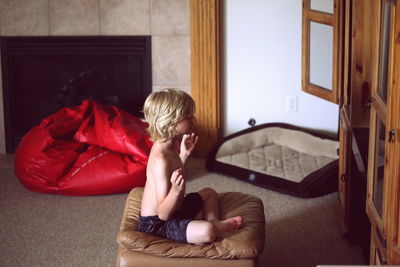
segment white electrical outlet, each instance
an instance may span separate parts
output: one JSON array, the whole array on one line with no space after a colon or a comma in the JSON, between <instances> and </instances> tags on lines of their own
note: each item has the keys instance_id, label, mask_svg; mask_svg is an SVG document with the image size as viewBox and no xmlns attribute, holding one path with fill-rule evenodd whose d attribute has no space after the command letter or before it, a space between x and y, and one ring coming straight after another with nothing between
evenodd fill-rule
<instances>
[{"instance_id":1,"label":"white electrical outlet","mask_svg":"<svg viewBox=\"0 0 400 267\"><path fill-rule=\"evenodd\" d=\"M298 105L297 96L295 95L289 95L291 96L286 96L286 112L290 113L294 113L298 111Z\"/></svg>"}]
</instances>

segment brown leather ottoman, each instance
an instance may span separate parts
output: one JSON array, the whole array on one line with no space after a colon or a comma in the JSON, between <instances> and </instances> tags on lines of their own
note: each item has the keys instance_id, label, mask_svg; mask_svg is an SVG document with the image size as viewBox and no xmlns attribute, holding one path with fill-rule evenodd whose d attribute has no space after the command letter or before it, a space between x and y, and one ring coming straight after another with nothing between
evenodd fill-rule
<instances>
[{"instance_id":1,"label":"brown leather ottoman","mask_svg":"<svg viewBox=\"0 0 400 267\"><path fill-rule=\"evenodd\" d=\"M221 219L239 215L243 216L244 221L241 229L233 231L221 233L221 237L214 242L206 245L198 245L184 244L137 231L137 227L143 188L134 188L128 195L121 224L119 233L117 239L119 246L117 258L117 266L121 267L130 266L138 266L143 267L160 266L164 267L169 266L179 267L180 266L216 266L221 267L225 266L234 267L256 266L258 257L264 248L265 232L265 221L263 203L259 198L249 195L237 192L219 193L220 199L220 209Z\"/></svg>"}]
</instances>

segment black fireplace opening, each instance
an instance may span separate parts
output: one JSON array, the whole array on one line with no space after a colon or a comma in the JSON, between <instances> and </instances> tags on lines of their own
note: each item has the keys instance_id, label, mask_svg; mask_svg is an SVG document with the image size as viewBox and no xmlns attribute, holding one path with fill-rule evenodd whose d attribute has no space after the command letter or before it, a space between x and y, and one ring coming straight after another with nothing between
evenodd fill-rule
<instances>
[{"instance_id":1,"label":"black fireplace opening","mask_svg":"<svg viewBox=\"0 0 400 267\"><path fill-rule=\"evenodd\" d=\"M94 100L103 105L114 105L138 117L142 117L141 110L146 97L152 92L151 57L151 36L93 36L89 37L77 36L67 37L0 37L2 67L4 112L5 118L6 152L11 153L15 151L23 135L43 119L64 107L69 107L79 105L86 99Z\"/></svg>"}]
</instances>

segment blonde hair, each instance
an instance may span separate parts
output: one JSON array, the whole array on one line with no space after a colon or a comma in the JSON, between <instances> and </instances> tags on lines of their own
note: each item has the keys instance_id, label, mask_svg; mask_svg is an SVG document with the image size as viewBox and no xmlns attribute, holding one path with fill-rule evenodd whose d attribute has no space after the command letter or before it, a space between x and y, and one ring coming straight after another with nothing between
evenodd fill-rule
<instances>
[{"instance_id":1,"label":"blonde hair","mask_svg":"<svg viewBox=\"0 0 400 267\"><path fill-rule=\"evenodd\" d=\"M151 142L164 142L173 138L176 134L175 128L178 122L194 114L195 110L195 103L191 96L183 91L176 89L172 89L168 88L161 91L154 92L149 95L145 101L143 110L145 119L149 125L147 130L150 135Z\"/></svg>"}]
</instances>

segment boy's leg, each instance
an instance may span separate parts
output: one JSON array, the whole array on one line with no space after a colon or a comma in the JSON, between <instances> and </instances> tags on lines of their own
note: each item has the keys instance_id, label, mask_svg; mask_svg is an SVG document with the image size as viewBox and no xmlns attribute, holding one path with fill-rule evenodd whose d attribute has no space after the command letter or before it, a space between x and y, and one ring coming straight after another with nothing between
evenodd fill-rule
<instances>
[{"instance_id":1,"label":"boy's leg","mask_svg":"<svg viewBox=\"0 0 400 267\"><path fill-rule=\"evenodd\" d=\"M210 188L206 188L204 189L203 189L198 192L202 198L203 200L203 207L201 211L196 217L196 218L201 219L208 221L214 221L219 220L219 198L218 194L212 189ZM200 214L201 216L198 215Z\"/></svg>"},{"instance_id":2,"label":"boy's leg","mask_svg":"<svg viewBox=\"0 0 400 267\"><path fill-rule=\"evenodd\" d=\"M217 193L213 189L209 188L205 188L198 192L201 196L203 200L203 207L202 212L200 212L202 216L197 215L196 218L205 220L211 222L216 226L218 230L223 231L231 230L235 230L240 228L243 222L243 218L240 216L230 218L220 221L219 214L219 197Z\"/></svg>"},{"instance_id":3,"label":"boy's leg","mask_svg":"<svg viewBox=\"0 0 400 267\"><path fill-rule=\"evenodd\" d=\"M186 232L186 238L188 243L193 244L201 244L213 242L217 237L218 235L218 229L211 223L207 221L201 220L193 220L188 224Z\"/></svg>"}]
</instances>

